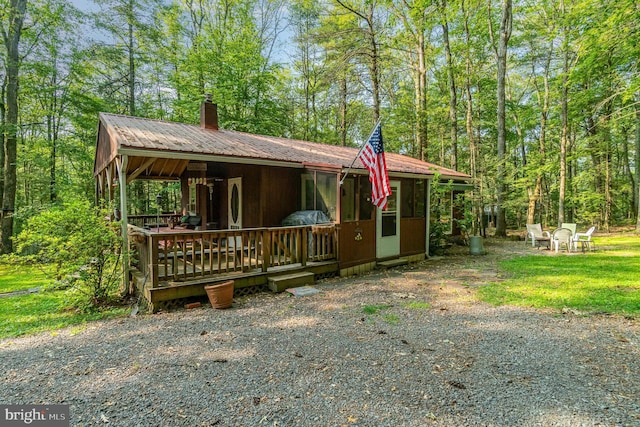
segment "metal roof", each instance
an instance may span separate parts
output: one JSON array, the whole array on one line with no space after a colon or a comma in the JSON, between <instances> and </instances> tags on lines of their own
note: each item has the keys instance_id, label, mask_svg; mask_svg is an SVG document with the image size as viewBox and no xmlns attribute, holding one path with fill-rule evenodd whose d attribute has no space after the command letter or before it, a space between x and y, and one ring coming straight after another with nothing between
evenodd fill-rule
<instances>
[{"instance_id":1,"label":"metal roof","mask_svg":"<svg viewBox=\"0 0 640 427\"><path fill-rule=\"evenodd\" d=\"M97 175L117 154L127 154L138 157L161 158L188 160L204 160L277 165L293 167L303 167L309 165L316 165L343 170L350 166L358 152L358 148L337 146L263 135L259 135L223 129L217 130L203 129L198 125L194 125L113 114L100 113L100 124L95 169ZM438 172L442 178L466 180L471 177L463 173L399 154L387 152L386 159L389 176L400 176L405 175L432 176ZM353 166L352 172L365 169L360 161L356 160Z\"/></svg>"}]
</instances>

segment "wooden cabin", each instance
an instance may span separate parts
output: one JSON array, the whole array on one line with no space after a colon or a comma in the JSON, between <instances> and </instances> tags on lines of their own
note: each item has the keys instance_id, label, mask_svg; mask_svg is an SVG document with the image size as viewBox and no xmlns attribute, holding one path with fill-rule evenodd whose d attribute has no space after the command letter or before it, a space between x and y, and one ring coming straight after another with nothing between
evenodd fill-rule
<instances>
[{"instance_id":1,"label":"wooden cabin","mask_svg":"<svg viewBox=\"0 0 640 427\"><path fill-rule=\"evenodd\" d=\"M368 173L357 159L341 185L341 180L358 153L359 149L218 129L217 106L208 100L201 105L201 126L104 113L100 114L94 173L98 198L119 202L125 246L125 279L139 290L153 311L167 305L183 304L185 299L204 295L204 285L235 279L237 295L269 289L280 292L284 287L313 282L314 278L363 273L383 262L405 262L422 260L429 252L429 185L436 174L442 179L463 183L469 179L468 175L398 154L385 153L392 193L384 212L372 205ZM129 218L127 184L140 179L180 181L182 211L174 214ZM282 226L282 220L294 211L318 210L330 217L331 223ZM188 228L178 224L186 219Z\"/></svg>"}]
</instances>

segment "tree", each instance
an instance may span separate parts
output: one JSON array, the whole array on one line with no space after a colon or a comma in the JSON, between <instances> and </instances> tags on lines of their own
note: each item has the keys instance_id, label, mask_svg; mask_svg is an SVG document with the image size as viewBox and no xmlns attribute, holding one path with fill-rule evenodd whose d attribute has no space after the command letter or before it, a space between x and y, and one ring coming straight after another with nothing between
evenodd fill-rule
<instances>
[{"instance_id":1,"label":"tree","mask_svg":"<svg viewBox=\"0 0 640 427\"><path fill-rule=\"evenodd\" d=\"M450 129L451 151L451 169L458 169L458 140L457 117L457 97L453 58L451 51L451 46L449 38L449 25L447 13L447 4L446 0L441 0L439 7L441 18L441 23L443 38L443 45L445 53L449 91L449 113Z\"/></svg>"},{"instance_id":2,"label":"tree","mask_svg":"<svg viewBox=\"0 0 640 427\"><path fill-rule=\"evenodd\" d=\"M408 2L396 2L390 1L389 6L392 12L403 24L403 31L398 31L398 50L406 52L405 57L409 64L413 80L414 94L415 130L415 139L418 156L421 160L428 160L428 118L427 114L428 96L428 55L433 49L430 45L430 36L432 28L429 21L432 11L429 2L418 1Z\"/></svg>"},{"instance_id":3,"label":"tree","mask_svg":"<svg viewBox=\"0 0 640 427\"><path fill-rule=\"evenodd\" d=\"M512 0L502 0L502 8L499 33L498 43L495 49L497 64L497 154L498 158L497 173L497 207L496 236L506 237L505 195L506 189L505 163L506 145L506 122L505 99L507 51L509 39L512 31Z\"/></svg>"},{"instance_id":4,"label":"tree","mask_svg":"<svg viewBox=\"0 0 640 427\"><path fill-rule=\"evenodd\" d=\"M336 4L353 15L362 22L363 26L359 26L362 44L358 47L359 55L365 59L363 63L367 66L369 74L372 106L373 112L373 119L376 123L380 118L381 99L380 92L380 59L379 38L381 35L381 25L379 21L380 17L376 15L377 1L353 2L349 2L345 0L335 0Z\"/></svg>"},{"instance_id":5,"label":"tree","mask_svg":"<svg viewBox=\"0 0 640 427\"><path fill-rule=\"evenodd\" d=\"M7 16L7 21L3 22L1 28L4 45L6 51L5 66L5 72L7 84L6 95L6 118L3 135L4 143L4 184L2 204L1 222L0 253L12 253L13 224L14 225L13 217L15 206L17 178L16 174L17 156L17 145L19 120L18 111L18 92L20 57L19 46L26 12L27 0L10 0Z\"/></svg>"}]
</instances>

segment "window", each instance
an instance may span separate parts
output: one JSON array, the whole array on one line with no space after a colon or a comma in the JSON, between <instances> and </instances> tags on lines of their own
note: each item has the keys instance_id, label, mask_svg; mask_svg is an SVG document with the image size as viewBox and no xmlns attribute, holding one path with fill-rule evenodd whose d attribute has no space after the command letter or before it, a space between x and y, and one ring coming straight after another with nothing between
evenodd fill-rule
<instances>
[{"instance_id":1,"label":"window","mask_svg":"<svg viewBox=\"0 0 640 427\"><path fill-rule=\"evenodd\" d=\"M427 209L426 204L426 180L415 180L415 217L420 217L425 218Z\"/></svg>"},{"instance_id":2,"label":"window","mask_svg":"<svg viewBox=\"0 0 640 427\"><path fill-rule=\"evenodd\" d=\"M336 217L337 201L337 196L336 192L337 186L337 179L336 175L316 172L316 210L321 210L326 213L334 221Z\"/></svg>"},{"instance_id":3,"label":"window","mask_svg":"<svg viewBox=\"0 0 640 427\"><path fill-rule=\"evenodd\" d=\"M414 184L414 180L403 180L401 183L401 193L402 197L401 206L401 216L404 218L409 218L414 217L415 197Z\"/></svg>"},{"instance_id":4,"label":"window","mask_svg":"<svg viewBox=\"0 0 640 427\"><path fill-rule=\"evenodd\" d=\"M402 201L401 202L401 216L404 218L424 218L426 211L425 186L426 181L422 180L403 180L401 186Z\"/></svg>"},{"instance_id":5,"label":"window","mask_svg":"<svg viewBox=\"0 0 640 427\"><path fill-rule=\"evenodd\" d=\"M367 176L362 176L358 178L359 184L358 190L359 204L359 213L358 220L368 220L372 219L372 215L374 211L374 209L371 198L372 193L372 189L371 184Z\"/></svg>"},{"instance_id":6,"label":"window","mask_svg":"<svg viewBox=\"0 0 640 427\"><path fill-rule=\"evenodd\" d=\"M354 221L356 218L356 178L346 178L341 188L342 198L341 203L342 209L342 213L341 217L342 221Z\"/></svg>"},{"instance_id":7,"label":"window","mask_svg":"<svg viewBox=\"0 0 640 427\"><path fill-rule=\"evenodd\" d=\"M304 210L320 210L324 212L334 221L336 217L337 201L337 175L328 173L316 172L314 172L302 175L303 184L302 185L302 199L301 208Z\"/></svg>"},{"instance_id":8,"label":"window","mask_svg":"<svg viewBox=\"0 0 640 427\"><path fill-rule=\"evenodd\" d=\"M303 181L302 188L302 197L301 210L315 210L315 190L314 192L315 185L314 178L313 174L305 174L301 176Z\"/></svg>"}]
</instances>

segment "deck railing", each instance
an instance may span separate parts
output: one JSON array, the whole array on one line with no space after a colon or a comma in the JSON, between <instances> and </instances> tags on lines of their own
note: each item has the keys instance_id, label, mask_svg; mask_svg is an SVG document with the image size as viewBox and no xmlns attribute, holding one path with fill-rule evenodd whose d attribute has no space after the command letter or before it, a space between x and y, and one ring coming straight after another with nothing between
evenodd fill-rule
<instances>
[{"instance_id":1,"label":"deck railing","mask_svg":"<svg viewBox=\"0 0 640 427\"><path fill-rule=\"evenodd\" d=\"M143 274L153 288L169 282L178 282L214 276L225 273L259 271L267 272L271 268L295 264L305 265L309 262L337 259L337 238L335 225L319 225L231 230L212 230L202 231L161 228L151 230L129 225L131 264Z\"/></svg>"},{"instance_id":2,"label":"deck railing","mask_svg":"<svg viewBox=\"0 0 640 427\"><path fill-rule=\"evenodd\" d=\"M173 221L180 220L180 214L162 214L158 215L146 214L144 215L128 215L127 220L129 224L142 228L150 224L154 226L159 223L159 224L167 226Z\"/></svg>"}]
</instances>

